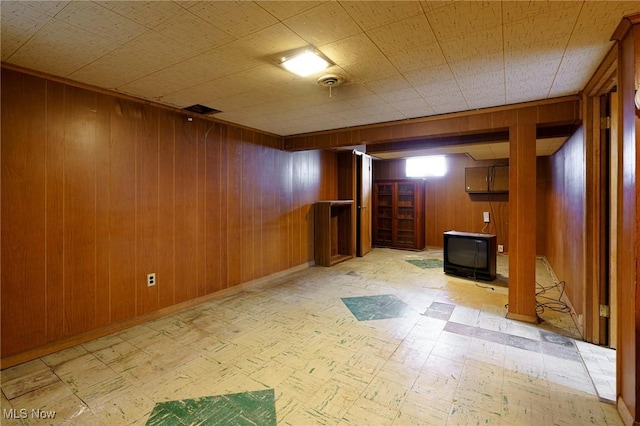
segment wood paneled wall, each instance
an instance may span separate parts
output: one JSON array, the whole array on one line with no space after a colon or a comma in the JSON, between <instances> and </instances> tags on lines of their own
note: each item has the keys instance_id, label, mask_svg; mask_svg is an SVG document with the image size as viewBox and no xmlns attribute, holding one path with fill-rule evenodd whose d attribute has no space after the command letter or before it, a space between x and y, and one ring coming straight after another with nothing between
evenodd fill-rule
<instances>
[{"instance_id":1,"label":"wood paneled wall","mask_svg":"<svg viewBox=\"0 0 640 426\"><path fill-rule=\"evenodd\" d=\"M187 116L179 112L46 79L12 70L2 69L1 224L2 359L142 315L313 261L313 202L337 197L337 161L335 153L324 151L284 152L279 137L198 118L188 121ZM147 288L146 275L155 271L158 285Z\"/></svg>"},{"instance_id":2,"label":"wood paneled wall","mask_svg":"<svg viewBox=\"0 0 640 426\"><path fill-rule=\"evenodd\" d=\"M637 257L640 252L640 205L638 204L640 163L638 144L640 140L640 114L634 104L634 95L640 83L640 13L622 21L618 29L621 33L619 39L618 90L619 94L621 147L619 164L621 168L618 174L620 192L618 218L618 314L617 385L618 409L626 425L640 425L640 264Z\"/></svg>"},{"instance_id":3,"label":"wood paneled wall","mask_svg":"<svg viewBox=\"0 0 640 426\"><path fill-rule=\"evenodd\" d=\"M468 232L480 232L484 229L483 211L490 211L491 225L484 231L497 235L497 244L502 244L506 254L508 250L509 212L508 194L468 194L465 190L465 167L484 167L508 161L506 160L476 161L465 155L449 155L447 159L447 174L441 178L426 178L426 204L425 208L426 236L426 244L430 247L443 247L442 235L444 231L453 230ZM537 202L536 253L543 256L546 252L546 202L549 180L548 157L537 157ZM398 160L374 160L374 180L385 179L405 179L405 160Z\"/></svg>"},{"instance_id":4,"label":"wood paneled wall","mask_svg":"<svg viewBox=\"0 0 640 426\"><path fill-rule=\"evenodd\" d=\"M484 229L486 233L492 233L497 235L497 244L503 244L508 251L508 194L470 194L465 191L465 167L474 167L491 166L499 161L475 161L465 155L451 155L446 157L447 165L447 174L442 177L430 177L425 180L425 214L426 246L431 247L443 247L443 232L453 230L468 232L480 232ZM375 160L373 168L374 180L389 179L406 179L405 168L405 160L398 160ZM483 211L490 211L490 224L486 229L483 219Z\"/></svg>"},{"instance_id":5,"label":"wood paneled wall","mask_svg":"<svg viewBox=\"0 0 640 426\"><path fill-rule=\"evenodd\" d=\"M585 298L585 279L584 275L585 265L584 229L585 223L585 194L586 176L584 154L584 134L582 126L568 140L559 151L549 158L549 179L546 200L546 256L558 278L566 283L566 292L577 314L584 314Z\"/></svg>"}]
</instances>

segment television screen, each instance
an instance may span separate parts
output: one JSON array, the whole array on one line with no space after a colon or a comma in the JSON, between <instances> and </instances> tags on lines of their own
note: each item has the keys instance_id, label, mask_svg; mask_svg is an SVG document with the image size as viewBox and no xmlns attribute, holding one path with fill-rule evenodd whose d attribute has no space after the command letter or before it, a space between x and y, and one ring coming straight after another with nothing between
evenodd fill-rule
<instances>
[{"instance_id":1,"label":"television screen","mask_svg":"<svg viewBox=\"0 0 640 426\"><path fill-rule=\"evenodd\" d=\"M471 268L487 268L488 264L488 260L487 256L488 252L488 240L460 237L453 237L448 240L447 249L447 257L449 262L456 265Z\"/></svg>"}]
</instances>

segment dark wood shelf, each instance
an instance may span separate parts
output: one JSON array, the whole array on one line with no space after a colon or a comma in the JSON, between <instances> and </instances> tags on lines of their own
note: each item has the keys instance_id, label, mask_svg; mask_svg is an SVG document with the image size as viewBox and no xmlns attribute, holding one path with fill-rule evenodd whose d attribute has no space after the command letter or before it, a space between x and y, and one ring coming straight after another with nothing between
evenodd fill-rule
<instances>
[{"instance_id":1,"label":"dark wood shelf","mask_svg":"<svg viewBox=\"0 0 640 426\"><path fill-rule=\"evenodd\" d=\"M315 204L314 211L314 256L315 264L321 266L331 266L354 257L352 240L353 220L352 212L353 200L332 200L330 201L322 201Z\"/></svg>"}]
</instances>

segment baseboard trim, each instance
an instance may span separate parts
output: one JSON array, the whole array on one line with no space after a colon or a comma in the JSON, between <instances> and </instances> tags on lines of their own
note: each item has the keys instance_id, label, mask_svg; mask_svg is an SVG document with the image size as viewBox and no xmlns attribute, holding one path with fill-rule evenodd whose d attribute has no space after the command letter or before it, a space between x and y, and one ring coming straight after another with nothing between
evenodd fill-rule
<instances>
[{"instance_id":1,"label":"baseboard trim","mask_svg":"<svg viewBox=\"0 0 640 426\"><path fill-rule=\"evenodd\" d=\"M634 422L633 417L621 396L618 396L617 403L617 410L625 426L640 426L640 422Z\"/></svg>"},{"instance_id":2,"label":"baseboard trim","mask_svg":"<svg viewBox=\"0 0 640 426\"><path fill-rule=\"evenodd\" d=\"M539 317L537 315L535 316L525 315L516 313L508 312L507 311L506 317L507 319L511 319L515 320L534 324L538 324L541 322Z\"/></svg>"},{"instance_id":3,"label":"baseboard trim","mask_svg":"<svg viewBox=\"0 0 640 426\"><path fill-rule=\"evenodd\" d=\"M224 289L193 299L163 308L156 311L93 330L20 353L0 359L0 370L12 367L89 341L101 337L181 311L209 301L229 296L245 290L256 289L267 284L271 281L308 268L314 266L314 262L312 261L294 267Z\"/></svg>"}]
</instances>

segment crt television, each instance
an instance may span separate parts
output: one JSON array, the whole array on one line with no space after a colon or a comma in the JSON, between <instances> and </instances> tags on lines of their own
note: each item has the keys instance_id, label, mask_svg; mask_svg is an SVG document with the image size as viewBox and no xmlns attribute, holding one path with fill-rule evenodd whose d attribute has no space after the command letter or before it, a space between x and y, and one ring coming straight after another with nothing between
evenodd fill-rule
<instances>
[{"instance_id":1,"label":"crt television","mask_svg":"<svg viewBox=\"0 0 640 426\"><path fill-rule=\"evenodd\" d=\"M496 277L497 249L497 240L495 235L487 234L452 231L444 232L444 249L443 253L444 261L444 273L467 277L471 277L478 280L493 281Z\"/></svg>"}]
</instances>

